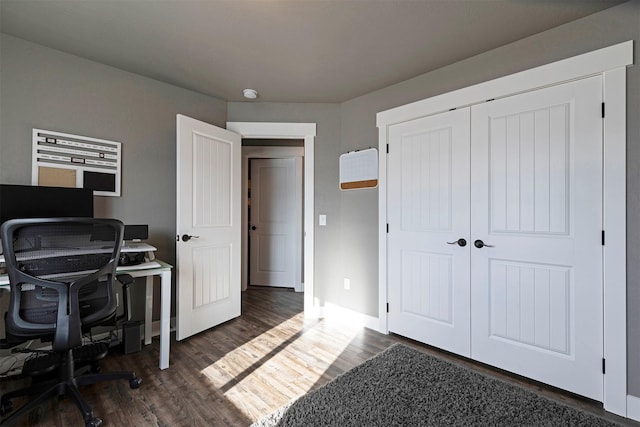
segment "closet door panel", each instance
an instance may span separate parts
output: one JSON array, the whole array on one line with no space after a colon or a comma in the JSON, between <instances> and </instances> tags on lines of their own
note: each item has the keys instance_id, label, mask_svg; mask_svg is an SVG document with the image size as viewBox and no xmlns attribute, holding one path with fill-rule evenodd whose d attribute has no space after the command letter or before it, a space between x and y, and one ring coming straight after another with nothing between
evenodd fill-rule
<instances>
[{"instance_id":1,"label":"closet door panel","mask_svg":"<svg viewBox=\"0 0 640 427\"><path fill-rule=\"evenodd\" d=\"M463 109L392 126L389 132L388 178L389 190L388 208L389 228L388 238L389 286L389 329L393 332L466 356L470 355L469 306L469 141L469 109ZM462 246L456 242L462 238L467 242Z\"/></svg>"},{"instance_id":2,"label":"closet door panel","mask_svg":"<svg viewBox=\"0 0 640 427\"><path fill-rule=\"evenodd\" d=\"M602 401L603 377L601 371L602 349L602 250L600 238L602 226L602 161L601 76L591 78L497 100L472 107L471 146L471 239L489 245L479 248L473 246L471 252L472 357L480 361Z\"/></svg>"}]
</instances>

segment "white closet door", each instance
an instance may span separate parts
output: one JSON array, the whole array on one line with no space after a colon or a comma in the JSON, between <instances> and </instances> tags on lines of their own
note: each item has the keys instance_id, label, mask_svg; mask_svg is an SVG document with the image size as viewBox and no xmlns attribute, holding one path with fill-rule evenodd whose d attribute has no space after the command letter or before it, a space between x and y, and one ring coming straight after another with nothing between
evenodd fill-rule
<instances>
[{"instance_id":1,"label":"white closet door","mask_svg":"<svg viewBox=\"0 0 640 427\"><path fill-rule=\"evenodd\" d=\"M471 245L472 358L597 400L602 401L603 386L602 361L603 354L602 253L602 121L601 117L602 87L601 76L587 79L493 101L472 107L471 238L492 246L480 248Z\"/></svg>"},{"instance_id":2,"label":"white closet door","mask_svg":"<svg viewBox=\"0 0 640 427\"><path fill-rule=\"evenodd\" d=\"M469 230L469 109L467 108L391 126L389 132L388 177L388 212L389 226L388 241L389 331L466 356L470 355L469 308L470 247L468 242ZM464 247L456 243L460 239L468 240Z\"/></svg>"}]
</instances>

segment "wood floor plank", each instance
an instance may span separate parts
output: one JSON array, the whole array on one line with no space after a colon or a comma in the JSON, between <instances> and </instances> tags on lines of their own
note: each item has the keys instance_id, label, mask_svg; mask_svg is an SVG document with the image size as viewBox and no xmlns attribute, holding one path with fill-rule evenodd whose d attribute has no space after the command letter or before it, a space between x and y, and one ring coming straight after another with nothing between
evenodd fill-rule
<instances>
[{"instance_id":1,"label":"wood floor plank","mask_svg":"<svg viewBox=\"0 0 640 427\"><path fill-rule=\"evenodd\" d=\"M102 371L134 370L144 381L139 389L131 390L126 381L105 383L84 387L81 391L97 415L104 420L104 426L247 426L292 400L320 386L397 342L402 342L426 352L464 365L488 374L525 385L535 391L568 404L598 414L605 413L599 405L518 377L507 375L499 371L397 336L380 334L374 331L338 322L303 318L303 294L284 289L252 288L242 295L242 316L180 342L172 341L170 367L162 371L158 370L159 342L157 338L138 353L125 355L113 350L102 362ZM18 426L82 426L83 422L79 413L71 401L52 399L19 422ZM616 421L635 426L639 424L606 414ZM0 386L5 390L9 383L3 382Z\"/></svg>"}]
</instances>

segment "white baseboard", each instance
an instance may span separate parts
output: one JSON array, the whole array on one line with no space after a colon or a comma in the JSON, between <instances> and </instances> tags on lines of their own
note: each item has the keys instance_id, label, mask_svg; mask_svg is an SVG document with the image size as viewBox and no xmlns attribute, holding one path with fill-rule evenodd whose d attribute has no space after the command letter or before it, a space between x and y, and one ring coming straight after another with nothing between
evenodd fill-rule
<instances>
[{"instance_id":1,"label":"white baseboard","mask_svg":"<svg viewBox=\"0 0 640 427\"><path fill-rule=\"evenodd\" d=\"M152 332L150 336L155 337L160 335L160 322L161 321L157 320L156 321L152 321ZM170 332L172 332L176 330L175 326L176 324L176 318L171 316L170 321ZM144 336L144 330L142 330L142 336ZM143 323L142 328L144 328L144 324Z\"/></svg>"},{"instance_id":2,"label":"white baseboard","mask_svg":"<svg viewBox=\"0 0 640 427\"><path fill-rule=\"evenodd\" d=\"M152 322L152 329L151 336L155 337L160 335L160 322L161 321L157 320ZM110 331L106 331L96 334L94 334L92 338L96 341L104 339L109 337ZM122 339L122 330L121 326L114 329L113 331L116 335L118 339ZM170 331L175 331L175 317L170 317ZM140 337L144 340L144 322L140 321Z\"/></svg>"},{"instance_id":3,"label":"white baseboard","mask_svg":"<svg viewBox=\"0 0 640 427\"><path fill-rule=\"evenodd\" d=\"M377 331L379 331L379 318L370 316L333 304L328 303L323 307L318 307L318 318L324 318L331 321L338 321L343 324L364 327Z\"/></svg>"},{"instance_id":4,"label":"white baseboard","mask_svg":"<svg viewBox=\"0 0 640 427\"><path fill-rule=\"evenodd\" d=\"M627 395L627 417L636 421L640 421L640 398L635 396Z\"/></svg>"}]
</instances>

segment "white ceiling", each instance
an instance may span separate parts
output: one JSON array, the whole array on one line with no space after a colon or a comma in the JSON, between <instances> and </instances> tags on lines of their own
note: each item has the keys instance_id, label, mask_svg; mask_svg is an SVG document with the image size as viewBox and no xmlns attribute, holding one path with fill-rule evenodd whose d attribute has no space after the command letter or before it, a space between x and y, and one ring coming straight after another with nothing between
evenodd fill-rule
<instances>
[{"instance_id":1,"label":"white ceiling","mask_svg":"<svg viewBox=\"0 0 640 427\"><path fill-rule=\"evenodd\" d=\"M617 0L0 0L0 32L21 38L119 68L229 101L242 101L242 89L249 87L259 91L259 102L342 102L599 11L622 2Z\"/></svg>"}]
</instances>

